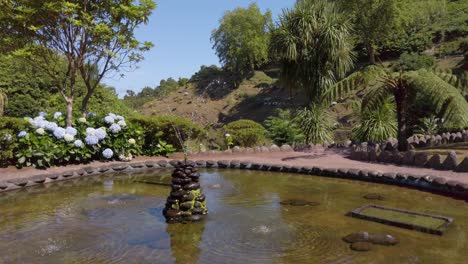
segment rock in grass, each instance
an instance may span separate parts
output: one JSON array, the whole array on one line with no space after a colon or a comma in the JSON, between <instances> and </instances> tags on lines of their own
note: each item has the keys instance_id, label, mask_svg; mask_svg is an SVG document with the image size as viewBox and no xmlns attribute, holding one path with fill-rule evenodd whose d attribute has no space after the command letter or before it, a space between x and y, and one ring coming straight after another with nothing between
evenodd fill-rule
<instances>
[{"instance_id":1,"label":"rock in grass","mask_svg":"<svg viewBox=\"0 0 468 264\"><path fill-rule=\"evenodd\" d=\"M426 167L436 169L441 169L441 155L439 154L434 154L428 161L425 165Z\"/></svg>"},{"instance_id":2,"label":"rock in grass","mask_svg":"<svg viewBox=\"0 0 468 264\"><path fill-rule=\"evenodd\" d=\"M355 251L359 251L363 252L372 250L373 246L373 244L369 242L355 242L350 245L350 249L354 250Z\"/></svg>"},{"instance_id":3,"label":"rock in grass","mask_svg":"<svg viewBox=\"0 0 468 264\"><path fill-rule=\"evenodd\" d=\"M443 169L448 170L454 170L457 166L457 156L455 152L454 151L450 151L447 157L443 163L442 166Z\"/></svg>"},{"instance_id":4,"label":"rock in grass","mask_svg":"<svg viewBox=\"0 0 468 264\"><path fill-rule=\"evenodd\" d=\"M456 172L468 172L468 157L465 157L463 160L455 169Z\"/></svg>"}]
</instances>

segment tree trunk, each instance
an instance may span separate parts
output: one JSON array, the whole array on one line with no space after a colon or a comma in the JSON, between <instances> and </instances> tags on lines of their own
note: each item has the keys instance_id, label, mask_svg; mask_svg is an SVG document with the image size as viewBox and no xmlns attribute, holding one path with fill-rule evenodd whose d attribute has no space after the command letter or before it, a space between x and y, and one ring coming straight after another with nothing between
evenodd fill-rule
<instances>
[{"instance_id":1,"label":"tree trunk","mask_svg":"<svg viewBox=\"0 0 468 264\"><path fill-rule=\"evenodd\" d=\"M396 96L395 100L396 102L397 114L398 132L397 130L398 150L401 151L407 151L408 149L407 135L406 126L406 114L405 99L400 97L401 96Z\"/></svg>"},{"instance_id":2,"label":"tree trunk","mask_svg":"<svg viewBox=\"0 0 468 264\"><path fill-rule=\"evenodd\" d=\"M369 62L370 64L374 64L376 63L375 58L375 50L372 43L369 43L365 46L367 46L367 51L369 58Z\"/></svg>"},{"instance_id":3,"label":"tree trunk","mask_svg":"<svg viewBox=\"0 0 468 264\"><path fill-rule=\"evenodd\" d=\"M73 100L66 100L66 109L67 113L66 118L66 126L68 127L72 127L72 123L73 105Z\"/></svg>"},{"instance_id":4,"label":"tree trunk","mask_svg":"<svg viewBox=\"0 0 468 264\"><path fill-rule=\"evenodd\" d=\"M87 92L84 98L83 99L81 109L81 113L83 117L86 117L87 115L87 111L88 111L87 107L92 94L92 92Z\"/></svg>"}]
</instances>

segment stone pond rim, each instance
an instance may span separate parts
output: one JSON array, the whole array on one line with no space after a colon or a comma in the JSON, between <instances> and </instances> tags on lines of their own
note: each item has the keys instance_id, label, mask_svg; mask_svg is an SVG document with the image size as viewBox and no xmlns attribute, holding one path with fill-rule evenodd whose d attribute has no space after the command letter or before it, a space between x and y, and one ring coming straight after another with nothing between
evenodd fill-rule
<instances>
[{"instance_id":1,"label":"stone pond rim","mask_svg":"<svg viewBox=\"0 0 468 264\"><path fill-rule=\"evenodd\" d=\"M245 161L233 160L231 161L223 159L222 161L213 160L207 161L201 160L189 160L188 163L195 168L217 168L224 167L227 169L232 168L250 170L275 171L319 176L332 177L396 185L404 187L413 188L425 191L433 192L462 199L468 199L468 183L465 183L441 177L413 175L399 172L391 175L383 174L379 172L365 169L360 170L355 168L345 169L324 168L319 166L296 166ZM89 165L79 167L63 172L58 172L52 171L26 177L13 179L4 181L0 181L0 193L25 188L32 186L82 177L119 172L133 172L145 170L152 170L162 168L174 168L173 164L180 164L182 160L172 160L170 163L165 160L156 160L154 161L144 161L145 166L141 167L141 162L137 162L106 164L99 164L91 174L88 168L88 173L83 169Z\"/></svg>"}]
</instances>

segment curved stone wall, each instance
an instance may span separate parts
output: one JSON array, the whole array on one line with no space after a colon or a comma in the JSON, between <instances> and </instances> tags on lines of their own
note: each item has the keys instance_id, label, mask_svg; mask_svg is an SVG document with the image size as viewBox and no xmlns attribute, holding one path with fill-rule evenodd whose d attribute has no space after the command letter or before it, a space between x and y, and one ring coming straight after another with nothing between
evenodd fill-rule
<instances>
[{"instance_id":1,"label":"curved stone wall","mask_svg":"<svg viewBox=\"0 0 468 264\"><path fill-rule=\"evenodd\" d=\"M328 177L333 177L396 185L414 188L458 197L464 199L468 199L468 184L452 180L447 181L444 177L423 176L419 176L400 173L382 173L374 171L355 169L342 169L324 168L317 166L295 166L275 164L265 164L246 161L230 160L189 160L187 163L199 168L209 168L259 170L266 171L296 173ZM79 169L60 173L46 173L25 178L0 182L0 192L15 190L32 186L82 177L126 171L130 172L143 170L163 168L173 168L183 161L177 160L172 160L168 162L164 160L153 161L113 164L96 167L83 167Z\"/></svg>"}]
</instances>

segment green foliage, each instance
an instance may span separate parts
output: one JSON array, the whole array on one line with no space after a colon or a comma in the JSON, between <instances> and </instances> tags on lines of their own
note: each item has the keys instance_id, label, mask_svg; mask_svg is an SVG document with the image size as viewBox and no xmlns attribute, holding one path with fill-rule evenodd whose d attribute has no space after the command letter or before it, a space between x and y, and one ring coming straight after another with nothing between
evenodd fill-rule
<instances>
[{"instance_id":1,"label":"green foliage","mask_svg":"<svg viewBox=\"0 0 468 264\"><path fill-rule=\"evenodd\" d=\"M0 117L0 166L5 166L10 165L14 157L14 151L16 144L16 136L18 132L26 128L29 123L23 119L8 117Z\"/></svg>"},{"instance_id":2,"label":"green foliage","mask_svg":"<svg viewBox=\"0 0 468 264\"><path fill-rule=\"evenodd\" d=\"M393 33L394 29L398 27L398 15L397 0L356 0L352 1L342 0L338 2L340 3L345 12L349 13L354 25L355 34L366 49L370 64L375 64L375 55L376 51L383 40Z\"/></svg>"},{"instance_id":3,"label":"green foliage","mask_svg":"<svg viewBox=\"0 0 468 264\"><path fill-rule=\"evenodd\" d=\"M151 156L162 156L166 157L170 154L176 151L176 149L173 145L169 144L164 141L160 140L159 142L153 149L145 150L145 153L149 154Z\"/></svg>"},{"instance_id":4,"label":"green foliage","mask_svg":"<svg viewBox=\"0 0 468 264\"><path fill-rule=\"evenodd\" d=\"M419 125L415 128L415 133L425 135L435 135L439 133L443 128L443 122L438 118L432 115L433 116L422 118Z\"/></svg>"},{"instance_id":5,"label":"green foliage","mask_svg":"<svg viewBox=\"0 0 468 264\"><path fill-rule=\"evenodd\" d=\"M86 89L82 102L81 113L86 114L89 100L103 78L111 72L118 72L121 67L129 66L144 59L141 54L151 48L152 44L148 42L141 42L136 39L134 31L139 25L146 23L155 5L152 0L132 1L100 1L96 0L71 2L66 0L56 1L47 0L41 1L18 0L4 2L0 16L0 34L22 37L24 45L17 48L14 54L28 60L31 64L40 69L51 78L67 105L67 125L72 125L72 112L75 99L77 79L80 75Z\"/></svg>"},{"instance_id":6,"label":"green foliage","mask_svg":"<svg viewBox=\"0 0 468 264\"><path fill-rule=\"evenodd\" d=\"M436 61L434 57L427 55L415 53L412 53L404 52L400 57L398 62L399 68L405 71L417 70L422 69L428 69L433 67L436 63Z\"/></svg>"},{"instance_id":7,"label":"green foliage","mask_svg":"<svg viewBox=\"0 0 468 264\"><path fill-rule=\"evenodd\" d=\"M272 23L270 10L262 14L257 4L253 3L247 9L241 8L236 8L235 10L226 12L220 22L220 26L213 31L211 39L214 43L214 47L220 60L228 70L242 74L245 71L252 71L253 69L262 65L268 61L268 56L269 34L268 29Z\"/></svg>"},{"instance_id":8,"label":"green foliage","mask_svg":"<svg viewBox=\"0 0 468 264\"><path fill-rule=\"evenodd\" d=\"M61 127L66 125L66 119L62 116L56 117L49 114L42 117L38 116L33 119L28 119L29 123L27 127L17 135L17 142L14 149L16 163L17 167L33 166L37 168L43 168L58 165L62 165L74 163L85 163L94 160L110 160L115 159L126 160L142 153L143 131L137 124L127 124L122 117L109 114L109 116L114 116L112 124L103 120L102 116L90 116L87 120L81 117L73 126L74 129L69 128L65 129ZM97 130L100 130L102 137L97 140L98 134ZM89 138L96 138L96 142L92 143ZM55 124L55 128L51 128L50 124ZM110 152L110 156L106 156L106 151ZM118 130L113 129L116 125Z\"/></svg>"},{"instance_id":9,"label":"green foliage","mask_svg":"<svg viewBox=\"0 0 468 264\"><path fill-rule=\"evenodd\" d=\"M251 147L259 145L265 143L266 137L266 131L264 127L260 124L256 122L251 120L242 119L230 123L225 126L224 129L227 133L231 135L233 139L235 144L244 147Z\"/></svg>"},{"instance_id":10,"label":"green foliage","mask_svg":"<svg viewBox=\"0 0 468 264\"><path fill-rule=\"evenodd\" d=\"M305 136L304 142L307 144L312 144L331 143L333 140L333 120L327 111L325 106L316 104L311 104L308 106L301 110L296 113L295 119L298 123L303 135Z\"/></svg>"},{"instance_id":11,"label":"green foliage","mask_svg":"<svg viewBox=\"0 0 468 264\"><path fill-rule=\"evenodd\" d=\"M391 137L394 138L397 134L397 124L395 110L395 106L392 101L387 99L383 104L378 107L378 109L362 109L360 116L360 123L355 127L353 129L352 133L353 139L357 140L361 142L377 142L386 140Z\"/></svg>"},{"instance_id":12,"label":"green foliage","mask_svg":"<svg viewBox=\"0 0 468 264\"><path fill-rule=\"evenodd\" d=\"M284 110L278 109L278 116L271 116L265 121L265 125L268 131L268 137L273 140L274 143L278 145L288 144L291 145L304 141L304 136L301 131L298 125L294 120L293 116L290 110Z\"/></svg>"},{"instance_id":13,"label":"green foliage","mask_svg":"<svg viewBox=\"0 0 468 264\"><path fill-rule=\"evenodd\" d=\"M206 134L205 130L203 128L189 120L182 117L171 115L160 115L162 116L150 117L135 117L131 118L131 122L134 122L142 126L143 130L145 131L144 136L144 145L143 149L146 155L153 155L155 149L162 142L166 142L180 150L182 148L181 143L177 137L177 131L179 131L182 138L185 141L192 139L198 139Z\"/></svg>"},{"instance_id":14,"label":"green foliage","mask_svg":"<svg viewBox=\"0 0 468 264\"><path fill-rule=\"evenodd\" d=\"M123 100L126 105L134 109L137 109L142 106L146 103L151 101L151 100L164 98L174 91L175 91L180 87L186 85L189 81L186 79L181 79L177 81L172 78L168 78L167 80L161 80L160 85L154 88L148 87L144 87L139 93L135 93L135 92L131 90L127 90L127 94L125 95Z\"/></svg>"},{"instance_id":15,"label":"green foliage","mask_svg":"<svg viewBox=\"0 0 468 264\"><path fill-rule=\"evenodd\" d=\"M353 65L350 38L350 25L347 18L340 14L336 6L331 2L323 1L305 0L297 2L294 9L285 10L279 19L278 26L272 31L271 44L271 52L281 63L281 75L280 80L286 88L291 89L299 88L305 90L309 100L318 102L326 88L333 85L337 79L342 78Z\"/></svg>"}]
</instances>

